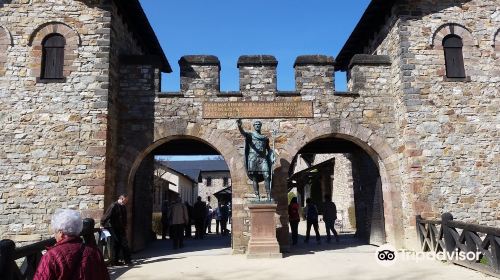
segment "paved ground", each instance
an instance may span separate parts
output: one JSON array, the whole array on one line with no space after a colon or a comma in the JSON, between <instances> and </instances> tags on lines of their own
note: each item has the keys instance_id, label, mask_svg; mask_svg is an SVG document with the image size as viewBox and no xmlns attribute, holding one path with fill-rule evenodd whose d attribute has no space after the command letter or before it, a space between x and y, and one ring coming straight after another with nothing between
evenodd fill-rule
<instances>
[{"instance_id":1,"label":"paved ground","mask_svg":"<svg viewBox=\"0 0 500 280\"><path fill-rule=\"evenodd\" d=\"M303 243L303 237L299 237L299 244L286 253L282 259L248 259L243 255L231 255L230 238L210 235L204 240L187 239L185 248L175 251L171 250L170 241L156 241L146 250L135 255L134 266L130 267L117 267L109 269L113 279L127 280L184 279L236 279L240 280L247 279L257 280L264 279L290 279L368 279L372 280L391 279L425 280L429 279L465 279L469 280L482 279L497 279L462 267L432 260L417 262L411 260L399 261L394 265L389 267L382 266L375 261L375 246L361 244L349 235L342 235L339 243L325 243L317 244L312 240L307 244Z\"/></svg>"}]
</instances>

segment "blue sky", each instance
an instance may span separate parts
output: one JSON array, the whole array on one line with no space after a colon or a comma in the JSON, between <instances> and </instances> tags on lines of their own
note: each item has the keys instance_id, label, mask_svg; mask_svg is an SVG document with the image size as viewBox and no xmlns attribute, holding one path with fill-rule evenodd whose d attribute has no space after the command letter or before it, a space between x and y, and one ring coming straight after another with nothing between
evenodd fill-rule
<instances>
[{"instance_id":1,"label":"blue sky","mask_svg":"<svg viewBox=\"0 0 500 280\"><path fill-rule=\"evenodd\" d=\"M179 91L179 70L177 62L181 56L191 54L203 54L216 55L221 62L221 91L238 90L238 70L236 66L239 55L264 54L274 55L278 61L278 90L294 90L294 79L293 62L298 55L315 54L337 55L370 1L366 0L345 1L333 0L246 0L140 0L165 52L174 72L163 76L162 91ZM337 72L336 90L345 90L345 74Z\"/></svg>"}]
</instances>

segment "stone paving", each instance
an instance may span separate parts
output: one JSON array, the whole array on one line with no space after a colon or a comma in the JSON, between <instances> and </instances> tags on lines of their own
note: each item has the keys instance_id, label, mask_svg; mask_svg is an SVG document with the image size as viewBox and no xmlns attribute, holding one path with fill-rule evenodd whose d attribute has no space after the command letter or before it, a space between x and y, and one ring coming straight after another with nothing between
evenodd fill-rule
<instances>
[{"instance_id":1,"label":"stone paving","mask_svg":"<svg viewBox=\"0 0 500 280\"><path fill-rule=\"evenodd\" d=\"M447 279L497 279L462 267L431 260L418 262L412 261L401 261L391 267L384 267L376 263L374 253L377 247L362 244L350 235L343 234L339 243L326 243L323 233L321 244L316 244L312 238L308 244L303 243L303 235L299 236L299 244L285 253L283 259L247 259L245 255L231 255L230 238L210 235L205 240L198 240L188 239L183 249L176 251L170 249L170 241L159 240L151 244L148 249L134 255L134 267L119 267L109 268L113 279L127 280L166 279L249 279L257 280L272 279L367 279L375 280L388 279L428 280Z\"/></svg>"}]
</instances>

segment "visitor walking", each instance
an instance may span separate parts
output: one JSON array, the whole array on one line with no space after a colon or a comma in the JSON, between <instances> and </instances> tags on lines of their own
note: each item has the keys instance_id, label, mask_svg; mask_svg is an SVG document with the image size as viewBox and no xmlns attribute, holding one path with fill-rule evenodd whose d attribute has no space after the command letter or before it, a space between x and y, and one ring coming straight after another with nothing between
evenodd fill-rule
<instances>
[{"instance_id":1,"label":"visitor walking","mask_svg":"<svg viewBox=\"0 0 500 280\"><path fill-rule=\"evenodd\" d=\"M171 206L169 214L170 232L170 238L172 241L172 245L173 249L183 248L183 238L185 226L189 223L188 211L186 205L182 203L182 199L179 197L177 197L173 205Z\"/></svg>"},{"instance_id":2,"label":"visitor walking","mask_svg":"<svg viewBox=\"0 0 500 280\"><path fill-rule=\"evenodd\" d=\"M334 227L335 223L335 221L337 218L337 211L335 203L331 201L331 195L327 193L324 197L325 200L323 208L323 219L325 223L325 227L327 235L327 242L329 243L331 241L331 237L330 230L334 235L337 243L338 241L339 243L339 238L337 233Z\"/></svg>"},{"instance_id":3,"label":"visitor walking","mask_svg":"<svg viewBox=\"0 0 500 280\"><path fill-rule=\"evenodd\" d=\"M321 243L318 225L318 211L316 206L313 202L311 198L307 198L306 203L306 207L305 211L306 215L307 227L306 234L305 243L308 243L310 236L311 225L312 227L313 225L316 236L316 240L319 245Z\"/></svg>"},{"instance_id":4,"label":"visitor walking","mask_svg":"<svg viewBox=\"0 0 500 280\"><path fill-rule=\"evenodd\" d=\"M203 239L204 237L205 230L206 226L206 222L207 208L206 203L202 200L201 196L197 196L197 202L194 204L193 213L194 218L195 222L195 239Z\"/></svg>"},{"instance_id":5,"label":"visitor walking","mask_svg":"<svg viewBox=\"0 0 500 280\"><path fill-rule=\"evenodd\" d=\"M57 243L46 252L42 257L33 278L35 280L49 280L53 279L64 280L109 280L110 278L104 260L103 256L94 243L84 244L79 236L82 231L83 225L81 217L77 211L66 209L58 209L53 216L51 222L51 227Z\"/></svg>"},{"instance_id":6,"label":"visitor walking","mask_svg":"<svg viewBox=\"0 0 500 280\"><path fill-rule=\"evenodd\" d=\"M214 211L214 215L216 222L216 234L219 234L219 229L221 225L221 220L222 218L220 208L221 205L219 204L217 208Z\"/></svg>"},{"instance_id":7,"label":"visitor walking","mask_svg":"<svg viewBox=\"0 0 500 280\"><path fill-rule=\"evenodd\" d=\"M207 208L208 210L208 212L206 222L206 227L205 231L208 233L212 233L211 229L211 225L214 214L214 212L211 206L209 204Z\"/></svg>"},{"instance_id":8,"label":"visitor walking","mask_svg":"<svg viewBox=\"0 0 500 280\"><path fill-rule=\"evenodd\" d=\"M227 228L227 223L229 215L229 210L227 205L224 201L220 207L221 219L220 224L221 222L221 234L223 235L227 235L229 232Z\"/></svg>"},{"instance_id":9,"label":"visitor walking","mask_svg":"<svg viewBox=\"0 0 500 280\"><path fill-rule=\"evenodd\" d=\"M112 203L108 208L103 216L101 220L101 225L109 231L111 235L113 246L113 250L112 265L120 265L120 253L122 253L124 262L129 265L132 264L131 259L130 250L128 245L128 241L126 236L127 220L127 212L126 205L128 202L128 198L126 194L121 194L117 201Z\"/></svg>"},{"instance_id":10,"label":"visitor walking","mask_svg":"<svg viewBox=\"0 0 500 280\"><path fill-rule=\"evenodd\" d=\"M161 211L161 215L162 233L162 240L166 240L166 236L169 228L169 218L168 220L169 212L169 204L167 200L165 200L162 202Z\"/></svg>"},{"instance_id":11,"label":"visitor walking","mask_svg":"<svg viewBox=\"0 0 500 280\"><path fill-rule=\"evenodd\" d=\"M193 216L193 208L186 200L185 205L185 206L188 212L188 221L185 225L185 233L184 237L189 238L193 237L192 236L192 227L194 219Z\"/></svg>"},{"instance_id":12,"label":"visitor walking","mask_svg":"<svg viewBox=\"0 0 500 280\"><path fill-rule=\"evenodd\" d=\"M290 202L288 209L289 220L292 238L292 245L296 245L297 244L298 234L298 226L300 221L299 208L300 207L297 201L297 197L293 197Z\"/></svg>"}]
</instances>

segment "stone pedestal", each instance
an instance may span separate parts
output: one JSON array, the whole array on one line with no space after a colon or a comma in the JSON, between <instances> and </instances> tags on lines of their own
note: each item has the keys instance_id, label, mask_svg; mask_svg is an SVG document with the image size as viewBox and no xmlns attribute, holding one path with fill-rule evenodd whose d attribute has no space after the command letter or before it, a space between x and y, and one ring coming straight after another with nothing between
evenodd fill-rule
<instances>
[{"instance_id":1,"label":"stone pedestal","mask_svg":"<svg viewBox=\"0 0 500 280\"><path fill-rule=\"evenodd\" d=\"M275 216L277 204L250 204L249 207L251 218L251 236L248 245L248 249L247 258L282 258L282 254L280 252L280 248L276 237Z\"/></svg>"}]
</instances>

